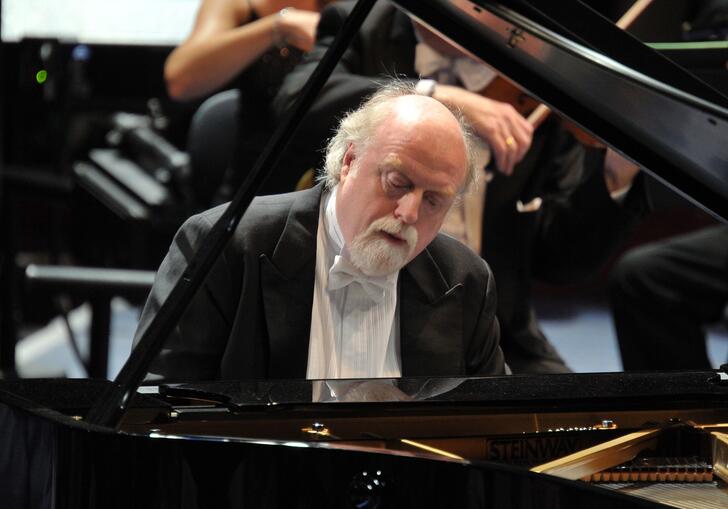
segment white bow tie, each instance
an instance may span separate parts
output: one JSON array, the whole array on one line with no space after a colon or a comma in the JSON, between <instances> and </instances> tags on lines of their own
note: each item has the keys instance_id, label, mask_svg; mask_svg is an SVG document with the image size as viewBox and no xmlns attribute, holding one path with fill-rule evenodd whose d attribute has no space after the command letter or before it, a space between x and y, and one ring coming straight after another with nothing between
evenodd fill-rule
<instances>
[{"instance_id":1,"label":"white bow tie","mask_svg":"<svg viewBox=\"0 0 728 509\"><path fill-rule=\"evenodd\" d=\"M328 284L328 291L334 291L343 288L354 282L359 284L370 299L378 303L384 298L385 291L388 287L388 276L368 276L364 274L357 268L346 258L336 254L333 265L329 271Z\"/></svg>"}]
</instances>

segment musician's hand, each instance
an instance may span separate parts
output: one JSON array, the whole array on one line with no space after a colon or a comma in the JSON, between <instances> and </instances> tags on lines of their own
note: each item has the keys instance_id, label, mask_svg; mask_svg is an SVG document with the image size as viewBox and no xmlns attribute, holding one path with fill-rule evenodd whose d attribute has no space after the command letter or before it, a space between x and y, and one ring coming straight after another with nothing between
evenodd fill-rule
<instances>
[{"instance_id":1,"label":"musician's hand","mask_svg":"<svg viewBox=\"0 0 728 509\"><path fill-rule=\"evenodd\" d=\"M459 108L471 123L477 134L489 144L498 170L507 176L513 172L513 168L524 156L530 147L532 141L533 129L530 123L509 104L489 99L459 87L438 84L434 97L442 102Z\"/></svg>"},{"instance_id":2,"label":"musician's hand","mask_svg":"<svg viewBox=\"0 0 728 509\"><path fill-rule=\"evenodd\" d=\"M316 31L320 16L317 12L302 10L290 7L282 11L278 20L278 26L285 40L285 42L298 48L305 52L312 50L315 41Z\"/></svg>"},{"instance_id":3,"label":"musician's hand","mask_svg":"<svg viewBox=\"0 0 728 509\"><path fill-rule=\"evenodd\" d=\"M631 185L633 180L641 168L627 160L609 147L606 153L604 165L604 175L608 191L612 193L619 191Z\"/></svg>"}]
</instances>

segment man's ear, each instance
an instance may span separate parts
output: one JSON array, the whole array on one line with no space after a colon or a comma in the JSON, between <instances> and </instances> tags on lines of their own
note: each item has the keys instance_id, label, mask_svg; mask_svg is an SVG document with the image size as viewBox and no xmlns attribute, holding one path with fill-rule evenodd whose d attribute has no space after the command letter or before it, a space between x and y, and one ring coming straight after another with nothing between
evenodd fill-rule
<instances>
[{"instance_id":1,"label":"man's ear","mask_svg":"<svg viewBox=\"0 0 728 509\"><path fill-rule=\"evenodd\" d=\"M350 143L344 155L342 163L341 172L341 177L343 178L347 176L352 165L356 158L354 146L352 143Z\"/></svg>"}]
</instances>

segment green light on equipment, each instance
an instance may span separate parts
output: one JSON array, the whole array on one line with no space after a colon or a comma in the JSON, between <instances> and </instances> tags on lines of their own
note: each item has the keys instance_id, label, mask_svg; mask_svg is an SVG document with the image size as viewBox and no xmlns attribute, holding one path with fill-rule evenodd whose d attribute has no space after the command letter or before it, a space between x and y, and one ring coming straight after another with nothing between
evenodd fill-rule
<instances>
[{"instance_id":1,"label":"green light on equipment","mask_svg":"<svg viewBox=\"0 0 728 509\"><path fill-rule=\"evenodd\" d=\"M38 84L42 84L46 82L48 75L47 71L45 70L41 70L36 73L36 80Z\"/></svg>"}]
</instances>

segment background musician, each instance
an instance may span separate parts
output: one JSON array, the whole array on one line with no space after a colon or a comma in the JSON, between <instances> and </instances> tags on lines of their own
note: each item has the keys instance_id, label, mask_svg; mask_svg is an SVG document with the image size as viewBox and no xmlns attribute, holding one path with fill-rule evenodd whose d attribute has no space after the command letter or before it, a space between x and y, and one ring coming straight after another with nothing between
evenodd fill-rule
<instances>
[{"instance_id":1,"label":"background musician","mask_svg":"<svg viewBox=\"0 0 728 509\"><path fill-rule=\"evenodd\" d=\"M706 325L717 322L722 318L728 302L728 226L719 225L705 228L658 242L641 246L626 253L615 267L611 278L610 299L624 370L711 369L706 346Z\"/></svg>"},{"instance_id":2,"label":"background musician","mask_svg":"<svg viewBox=\"0 0 728 509\"><path fill-rule=\"evenodd\" d=\"M267 141L274 127L271 121L269 107L279 88L283 78L300 60L304 52L312 48L322 0L204 0L200 6L192 32L183 43L171 53L165 63L164 74L168 92L173 99L185 101L201 98L231 85L240 91L238 104L237 138L230 165L223 175L207 175L208 179L221 186L213 200L218 203L229 199L257 157L260 149ZM292 185L277 186L275 180L271 179L273 189L290 189ZM195 146L208 144L206 139L190 141Z\"/></svg>"},{"instance_id":3,"label":"background musician","mask_svg":"<svg viewBox=\"0 0 728 509\"><path fill-rule=\"evenodd\" d=\"M170 97L179 100L191 100L207 95L228 84L242 72L250 68L264 55L270 53L265 63L270 67L279 67L277 60L284 60L290 52L279 52L281 48L289 45L302 51L308 51L313 46L315 31L319 18L319 3L315 0L204 0L199 8L193 29L187 39L170 54L165 64L164 75ZM271 76L263 76L261 67L256 69L243 79L249 81L271 79ZM263 87L271 83L257 85Z\"/></svg>"}]
</instances>

